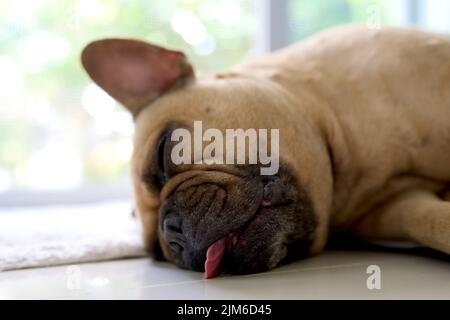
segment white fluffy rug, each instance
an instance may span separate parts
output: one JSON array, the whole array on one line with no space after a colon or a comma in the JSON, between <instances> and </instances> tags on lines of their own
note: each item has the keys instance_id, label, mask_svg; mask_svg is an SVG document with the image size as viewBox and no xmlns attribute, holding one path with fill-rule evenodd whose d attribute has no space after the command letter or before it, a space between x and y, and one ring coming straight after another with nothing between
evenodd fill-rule
<instances>
[{"instance_id":1,"label":"white fluffy rug","mask_svg":"<svg viewBox=\"0 0 450 320\"><path fill-rule=\"evenodd\" d=\"M0 208L0 271L23 268L64 264L74 264L84 262L143 256L146 254L141 243L139 225L137 220L131 216L131 205L127 202L110 202L96 204L69 206L25 208Z\"/></svg>"}]
</instances>

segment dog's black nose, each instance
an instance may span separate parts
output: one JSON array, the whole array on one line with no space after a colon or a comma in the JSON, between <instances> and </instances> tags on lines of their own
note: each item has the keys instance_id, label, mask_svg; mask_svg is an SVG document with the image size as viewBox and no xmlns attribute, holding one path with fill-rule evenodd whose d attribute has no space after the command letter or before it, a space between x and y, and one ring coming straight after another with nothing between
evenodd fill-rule
<instances>
[{"instance_id":1,"label":"dog's black nose","mask_svg":"<svg viewBox=\"0 0 450 320\"><path fill-rule=\"evenodd\" d=\"M193 229L189 222L189 216L184 213L174 201L170 200L161 206L160 211L160 228L163 237L170 250L171 261L182 267L192 269L192 270L203 271L206 257L206 252L207 246L201 244L193 239Z\"/></svg>"},{"instance_id":2,"label":"dog's black nose","mask_svg":"<svg viewBox=\"0 0 450 320\"><path fill-rule=\"evenodd\" d=\"M164 237L167 243L170 247L175 253L180 254L183 250L185 246L185 238L182 231L182 218L172 210L169 210L166 214L162 222L162 229Z\"/></svg>"}]
</instances>

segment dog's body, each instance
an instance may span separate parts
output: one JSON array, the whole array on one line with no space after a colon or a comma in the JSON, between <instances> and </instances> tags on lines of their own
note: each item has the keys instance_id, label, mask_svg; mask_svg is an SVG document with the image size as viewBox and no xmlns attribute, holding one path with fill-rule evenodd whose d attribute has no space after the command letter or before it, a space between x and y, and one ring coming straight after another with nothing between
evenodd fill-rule
<instances>
[{"instance_id":1,"label":"dog's body","mask_svg":"<svg viewBox=\"0 0 450 320\"><path fill-rule=\"evenodd\" d=\"M357 27L344 27L325 32L303 43L292 46L255 62L242 65L239 69L252 76L268 76L287 89L311 120L317 124L328 141L334 162L334 179L331 206L323 220L328 220L331 231L353 228L361 235L373 237L402 236L387 225L378 230L374 220L378 214L376 206L389 203L397 194L413 189L435 193L450 185L450 39L432 34L400 29L373 30ZM447 231L445 236L447 253L450 248L450 216L446 220L442 220L442 228ZM371 221L370 226L362 220L360 225L354 223L366 216ZM405 214L412 218L414 214L405 212L398 215ZM426 228L426 221L421 221L422 227ZM314 102L305 104L305 98Z\"/></svg>"},{"instance_id":2,"label":"dog's body","mask_svg":"<svg viewBox=\"0 0 450 320\"><path fill-rule=\"evenodd\" d=\"M194 80L188 64L181 58L177 58L173 68L163 74L175 74L167 88L143 76L130 82L149 81L148 86L134 90L111 78L106 81L102 70L97 70L104 44L88 47L84 55L84 64L91 77L135 115L136 122L135 149L133 157L133 172L137 209L143 225L145 244L151 247L159 240L165 257L184 267L201 270L206 258L206 251L219 241L222 246L231 243L221 239L231 234L238 239L229 251L231 270L237 272L254 272L272 268L281 263L302 243L312 255L323 250L330 232L348 230L363 238L411 240L450 254L450 203L445 200L445 193L450 183L450 40L442 36L412 30L394 29L371 30L363 27L343 27L324 32L304 42L238 66L230 72ZM161 179L155 172L155 163L164 162L165 146L160 134L176 126L191 127L193 120L202 120L206 128L280 128L281 173L268 182L256 175L252 169L226 165L214 166L197 165L174 168L166 164ZM268 188L283 195L271 200L269 207L260 206ZM168 53L150 59L166 62ZM152 154L160 152L162 140L162 156L155 160ZM123 71L116 76L120 79L131 74ZM135 43L140 48L131 52L151 51ZM118 53L118 61L128 61ZM198 193L198 202L191 203Z\"/></svg>"}]
</instances>

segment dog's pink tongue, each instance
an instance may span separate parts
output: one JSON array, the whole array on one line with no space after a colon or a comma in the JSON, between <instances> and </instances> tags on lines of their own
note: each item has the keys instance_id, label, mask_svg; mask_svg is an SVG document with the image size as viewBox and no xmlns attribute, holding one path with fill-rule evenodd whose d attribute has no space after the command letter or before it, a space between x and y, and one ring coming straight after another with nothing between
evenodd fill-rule
<instances>
[{"instance_id":1,"label":"dog's pink tongue","mask_svg":"<svg viewBox=\"0 0 450 320\"><path fill-rule=\"evenodd\" d=\"M219 275L221 271L221 264L227 245L226 238L217 241L207 248L207 255L205 265L205 273L204 275L205 279L209 279L215 277Z\"/></svg>"}]
</instances>

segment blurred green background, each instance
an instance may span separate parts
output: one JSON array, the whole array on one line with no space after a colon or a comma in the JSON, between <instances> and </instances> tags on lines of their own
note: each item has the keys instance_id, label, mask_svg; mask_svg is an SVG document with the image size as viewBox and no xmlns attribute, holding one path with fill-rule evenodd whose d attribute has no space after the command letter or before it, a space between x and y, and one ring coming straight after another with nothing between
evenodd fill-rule
<instances>
[{"instance_id":1,"label":"blurred green background","mask_svg":"<svg viewBox=\"0 0 450 320\"><path fill-rule=\"evenodd\" d=\"M186 52L191 61L199 70L208 71L220 70L245 58L253 47L255 24L251 1L192 1L170 0L161 1L127 0L118 1L86 0L0 1L0 191L16 188L47 189L66 189L88 184L104 184L119 183L126 178L131 147L132 124L129 115L89 80L82 69L79 60L80 51L90 40L106 37L132 37L141 39Z\"/></svg>"}]
</instances>

